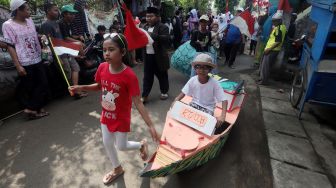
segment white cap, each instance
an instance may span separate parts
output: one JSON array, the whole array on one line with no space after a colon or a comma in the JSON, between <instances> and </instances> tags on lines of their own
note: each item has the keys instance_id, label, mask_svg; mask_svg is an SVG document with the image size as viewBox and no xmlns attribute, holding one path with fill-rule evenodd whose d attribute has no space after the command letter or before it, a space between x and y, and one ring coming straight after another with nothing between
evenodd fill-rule
<instances>
[{"instance_id":1,"label":"white cap","mask_svg":"<svg viewBox=\"0 0 336 188\"><path fill-rule=\"evenodd\" d=\"M196 56L192 63L192 66L199 65L205 65L215 68L216 66L217 65L211 62L213 62L211 56L207 54L203 53L200 53L200 54Z\"/></svg>"},{"instance_id":2,"label":"white cap","mask_svg":"<svg viewBox=\"0 0 336 188\"><path fill-rule=\"evenodd\" d=\"M206 15L202 15L199 20L204 20L209 21L209 17Z\"/></svg>"},{"instance_id":3,"label":"white cap","mask_svg":"<svg viewBox=\"0 0 336 188\"><path fill-rule=\"evenodd\" d=\"M23 0L11 0L10 3L10 9L11 11L15 11L17 9L22 5L27 2Z\"/></svg>"},{"instance_id":4,"label":"white cap","mask_svg":"<svg viewBox=\"0 0 336 188\"><path fill-rule=\"evenodd\" d=\"M272 16L272 20L282 19L283 13L280 9L280 12L279 10Z\"/></svg>"}]
</instances>

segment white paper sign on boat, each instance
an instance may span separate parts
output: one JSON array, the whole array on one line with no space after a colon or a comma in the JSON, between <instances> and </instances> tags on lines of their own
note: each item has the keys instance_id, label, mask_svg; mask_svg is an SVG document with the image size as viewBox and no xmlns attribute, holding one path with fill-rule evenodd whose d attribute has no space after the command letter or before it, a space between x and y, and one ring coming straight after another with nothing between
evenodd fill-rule
<instances>
[{"instance_id":1,"label":"white paper sign on boat","mask_svg":"<svg viewBox=\"0 0 336 188\"><path fill-rule=\"evenodd\" d=\"M217 122L216 118L207 113L198 110L186 104L179 101L176 101L170 113L171 118L172 118L182 123L199 131L205 134L205 135L212 136L215 130L215 127Z\"/></svg>"}]
</instances>

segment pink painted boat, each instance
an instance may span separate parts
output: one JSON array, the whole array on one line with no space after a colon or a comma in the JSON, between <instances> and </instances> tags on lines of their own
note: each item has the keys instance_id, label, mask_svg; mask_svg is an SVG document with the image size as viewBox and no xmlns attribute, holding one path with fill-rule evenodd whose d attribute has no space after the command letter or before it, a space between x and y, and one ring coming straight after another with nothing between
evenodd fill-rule
<instances>
[{"instance_id":1,"label":"pink painted boat","mask_svg":"<svg viewBox=\"0 0 336 188\"><path fill-rule=\"evenodd\" d=\"M156 151L150 159L141 173L141 177L161 177L177 173L181 171L188 170L201 165L212 159L218 155L222 147L225 143L233 126L237 119L246 94L243 89L243 82L240 84L234 84L237 86L232 90L228 90L224 89L228 101L228 105L225 123L220 130L215 131L216 117L220 116L222 109L221 104L217 104L215 111L213 116L195 109L188 105L192 99L191 97L184 97L181 102L176 102L171 110L167 114L166 120L162 134L160 143Z\"/></svg>"}]
</instances>

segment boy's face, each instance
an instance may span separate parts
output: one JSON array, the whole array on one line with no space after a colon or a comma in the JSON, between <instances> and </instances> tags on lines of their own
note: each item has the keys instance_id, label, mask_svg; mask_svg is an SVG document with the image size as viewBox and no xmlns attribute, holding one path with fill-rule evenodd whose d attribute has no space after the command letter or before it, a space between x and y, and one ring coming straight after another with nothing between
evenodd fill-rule
<instances>
[{"instance_id":1,"label":"boy's face","mask_svg":"<svg viewBox=\"0 0 336 188\"><path fill-rule=\"evenodd\" d=\"M158 21L159 19L159 17L153 13L147 13L146 16L146 22L151 26L155 25Z\"/></svg>"},{"instance_id":2,"label":"boy's face","mask_svg":"<svg viewBox=\"0 0 336 188\"><path fill-rule=\"evenodd\" d=\"M98 31L99 35L103 36L106 32L106 30L100 30Z\"/></svg>"},{"instance_id":3,"label":"boy's face","mask_svg":"<svg viewBox=\"0 0 336 188\"><path fill-rule=\"evenodd\" d=\"M64 16L64 20L69 23L72 23L75 17L75 14L74 13L66 12L62 15Z\"/></svg>"},{"instance_id":4,"label":"boy's face","mask_svg":"<svg viewBox=\"0 0 336 188\"><path fill-rule=\"evenodd\" d=\"M218 31L218 24L217 26L216 24L212 26L212 30L216 32Z\"/></svg>"},{"instance_id":5,"label":"boy's face","mask_svg":"<svg viewBox=\"0 0 336 188\"><path fill-rule=\"evenodd\" d=\"M196 74L199 76L207 76L208 74L212 69L213 68L207 65L196 64L194 67L195 71L196 69Z\"/></svg>"},{"instance_id":6,"label":"boy's face","mask_svg":"<svg viewBox=\"0 0 336 188\"><path fill-rule=\"evenodd\" d=\"M200 27L203 29L206 29L207 23L207 21L206 20L202 20L198 23L200 23Z\"/></svg>"},{"instance_id":7,"label":"boy's face","mask_svg":"<svg viewBox=\"0 0 336 188\"><path fill-rule=\"evenodd\" d=\"M48 12L48 15L53 19L58 19L59 14L59 10L57 6L53 6L53 8L52 6Z\"/></svg>"}]
</instances>

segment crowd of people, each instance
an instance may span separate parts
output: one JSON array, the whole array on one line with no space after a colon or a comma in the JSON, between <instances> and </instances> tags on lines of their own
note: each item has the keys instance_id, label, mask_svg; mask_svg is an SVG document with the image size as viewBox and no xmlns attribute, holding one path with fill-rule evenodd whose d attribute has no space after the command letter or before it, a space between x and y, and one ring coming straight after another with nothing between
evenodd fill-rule
<instances>
[{"instance_id":1,"label":"crowd of people","mask_svg":"<svg viewBox=\"0 0 336 188\"><path fill-rule=\"evenodd\" d=\"M190 8L188 13L184 16L181 14L182 8L177 10L172 23L174 30L174 36L173 40L175 50L180 45L189 40L191 45L195 48L197 52L211 52L211 47L214 48L216 55L220 60L225 53L225 65L227 65L234 70L235 66L233 66L237 53L241 47L242 41L244 37L238 28L230 23L230 20L235 17L230 13L224 14L220 13L216 16L214 16L211 9L208 9L207 13L203 15L200 15L198 10ZM239 15L243 10L239 8L236 12L235 16L239 16Z\"/></svg>"},{"instance_id":2,"label":"crowd of people","mask_svg":"<svg viewBox=\"0 0 336 188\"><path fill-rule=\"evenodd\" d=\"M154 80L154 76L158 78L161 93L159 99L166 100L169 96L169 87L168 70L170 66L168 51L172 47L176 49L187 41L198 53L191 65L194 71L194 75L182 89L180 95L176 97L174 102L180 100L186 95L193 96L191 106L206 113L213 115L216 102L221 102L224 108L227 104L223 91L215 80L207 75L216 67L217 58L225 57L224 64L233 69L235 60L246 39L238 27L229 23L234 16L228 13L214 16L210 8L206 14L202 15L196 10L191 8L185 15L182 8L177 9L173 18L169 19L162 19L158 7L148 7L145 18L135 19L136 24L145 31L149 38L148 43L144 48L133 51L128 51L128 44L123 32L122 24L116 20L110 25L108 33L106 26L98 25L98 33L94 35L94 45L102 47L102 52L98 55L104 60L100 64L95 74L94 83L87 85L79 85L79 72L81 68L79 64L85 57L85 39L90 38L84 10L85 6L84 1L76 0L74 4L63 5L60 9L56 3L48 2L44 5L46 18L38 32L30 16L30 11L27 2L23 0L11 0L10 7L12 14L12 18L5 22L2 28L6 42L0 42L1 48L7 48L20 77L21 94L20 99L25 108L24 113L32 120L50 115L44 108L48 98L48 76L44 65L57 60L43 57L43 51L46 41L42 40L42 35L64 40L82 46L79 55L75 57L67 54L60 55L59 59L70 83L69 91L77 98L85 97L89 90L102 92L101 99L102 113L101 120L103 140L105 148L113 166L113 170L105 175L103 181L106 185L124 173L118 158L116 148L123 151L139 149L142 160L148 160L148 147L145 139L140 142L128 141L127 134L130 130L131 108L133 102L148 126L153 140L158 141L159 137L144 106L149 100ZM283 43L287 28L281 23L281 14L274 14L273 19L274 28L266 45L261 67L260 84L266 83L269 76L269 67L279 52ZM129 66L144 62L144 71L142 92L140 92L138 77ZM251 38L250 54L255 54L259 29L256 21L254 34ZM224 109L222 115L217 118L219 128L225 120L226 113ZM235 17L244 10L238 8ZM214 53L211 57L207 52ZM215 91L211 94L206 91Z\"/></svg>"},{"instance_id":3,"label":"crowd of people","mask_svg":"<svg viewBox=\"0 0 336 188\"><path fill-rule=\"evenodd\" d=\"M86 6L85 1L81 0L77 0L72 4L65 5L60 8L55 2L47 1L43 6L46 18L40 27L36 26L30 16L30 8L27 2L23 0L11 0L10 7L13 16L2 25L3 36L0 44L2 49L7 49L18 72L20 79L18 90L18 98L25 108L24 113L31 119L35 119L47 116L49 113L45 111L43 107L50 98L55 89L64 89L63 80L55 80L61 70L50 70L49 64L53 64L57 68L56 58L52 55L50 47L48 43L48 37L64 40L82 46L78 56L74 56L66 54L60 55L59 59L67 79L70 85L78 85L79 81L79 73L82 67L86 68L92 64L85 55L85 41L92 40L95 46L102 46L103 36L106 31L106 27L102 25L98 26L98 33L93 37L89 36L88 25L84 10ZM75 93L72 96L77 99L87 96L87 93L84 91ZM117 29L113 32L120 32L120 24L115 22L111 25L110 30ZM102 62L104 60L102 51L98 51L97 55Z\"/></svg>"}]
</instances>

